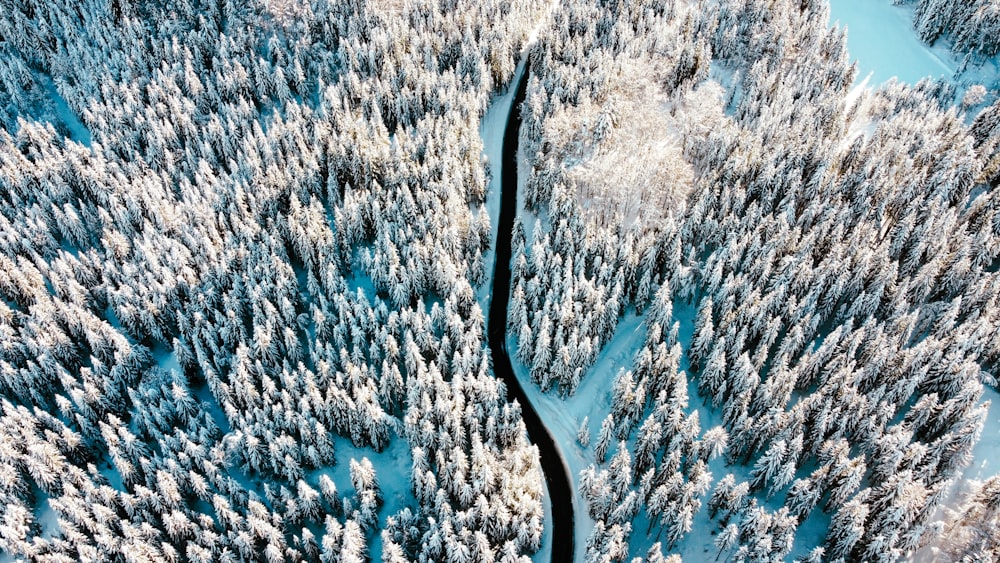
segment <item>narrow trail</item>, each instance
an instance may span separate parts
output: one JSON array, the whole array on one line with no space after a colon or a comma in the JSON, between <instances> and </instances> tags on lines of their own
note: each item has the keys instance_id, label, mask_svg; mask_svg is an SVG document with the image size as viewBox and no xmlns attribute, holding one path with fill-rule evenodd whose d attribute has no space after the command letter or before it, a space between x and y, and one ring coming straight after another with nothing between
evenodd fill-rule
<instances>
[{"instance_id":1,"label":"narrow trail","mask_svg":"<svg viewBox=\"0 0 1000 563\"><path fill-rule=\"evenodd\" d=\"M495 374L505 382L509 397L520 404L523 418L530 441L538 447L552 506L552 562L574 561L574 516L571 483L568 467L554 438L542 421L514 373L506 347L506 323L510 293L510 279L511 237L517 206L517 167L518 133L521 122L520 106L525 97L529 70L527 67L515 86L516 90L504 133L501 167L501 202L497 229L496 254L488 328L488 335Z\"/></svg>"}]
</instances>

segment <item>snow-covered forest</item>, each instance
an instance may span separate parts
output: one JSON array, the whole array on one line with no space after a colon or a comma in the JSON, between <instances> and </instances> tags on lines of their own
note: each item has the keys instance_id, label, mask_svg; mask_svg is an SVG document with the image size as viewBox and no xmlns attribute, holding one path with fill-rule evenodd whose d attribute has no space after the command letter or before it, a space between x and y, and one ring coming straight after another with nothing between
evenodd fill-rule
<instances>
[{"instance_id":1,"label":"snow-covered forest","mask_svg":"<svg viewBox=\"0 0 1000 563\"><path fill-rule=\"evenodd\" d=\"M528 82L519 140L520 207L514 233L508 347L527 386L565 408L546 423L574 428L565 443L577 493L578 560L891 561L906 557L981 561L1000 560L1000 477L962 482L988 418L1000 355L1000 82L959 86L947 81L858 86L842 28L830 26L827 0L301 0L205 1L0 0L0 561L388 561L506 562L531 560L545 541L544 478L537 448L529 443L521 413L493 372L481 299L490 278L495 211L486 204L499 163L485 160L480 119L513 78L523 51ZM999 56L1000 8L995 1L914 0L913 33L927 44L944 43L965 70Z\"/></svg>"},{"instance_id":2,"label":"snow-covered forest","mask_svg":"<svg viewBox=\"0 0 1000 563\"><path fill-rule=\"evenodd\" d=\"M511 78L517 52L541 10L529 2L123 2L3 1L0 10L0 183L0 300L2 423L0 553L29 560L216 561L365 561L374 543L382 560L518 560L538 549L542 526L542 488L536 452L526 441L517 406L505 402L505 390L491 375L474 287L483 280L490 225L482 206L487 178L477 126L492 92ZM404 444L402 455L379 461L395 441ZM340 447L368 454L345 458Z\"/></svg>"},{"instance_id":3,"label":"snow-covered forest","mask_svg":"<svg viewBox=\"0 0 1000 563\"><path fill-rule=\"evenodd\" d=\"M1000 110L995 84L959 92L942 81L855 91L842 28L829 28L826 2L563 2L553 25L533 50L522 138L526 177L523 214L516 234L510 327L525 374L543 390L571 396L586 378L602 378L578 414L578 446L592 462L576 480L593 525L586 546L588 562L675 554L740 561L803 560L892 561L925 547L952 559L997 560L996 509L985 509L994 485L986 485L951 517L943 510L987 420L983 385L994 386L1000 358L1000 276L997 272L1000 249ZM998 34L959 15L941 24L956 49L984 54ZM615 336L618 319L631 312L641 315L642 328L631 336L632 356L609 370L601 351ZM918 7L916 25L923 30L927 11L946 16L929 2ZM987 2L975 13L988 15L995 5ZM957 15L968 4L946 2Z\"/></svg>"},{"instance_id":4,"label":"snow-covered forest","mask_svg":"<svg viewBox=\"0 0 1000 563\"><path fill-rule=\"evenodd\" d=\"M947 38L956 53L992 56L1000 53L1000 5L991 0L973 0L965 2L947 2L939 0L915 0L914 26L920 39L932 43L941 38ZM907 3L907 0L894 0L899 4Z\"/></svg>"}]
</instances>

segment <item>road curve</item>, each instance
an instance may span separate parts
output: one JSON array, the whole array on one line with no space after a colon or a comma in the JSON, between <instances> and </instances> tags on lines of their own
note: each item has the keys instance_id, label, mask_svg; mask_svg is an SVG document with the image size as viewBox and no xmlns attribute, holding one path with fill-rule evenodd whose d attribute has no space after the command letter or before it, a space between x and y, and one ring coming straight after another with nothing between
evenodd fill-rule
<instances>
[{"instance_id":1,"label":"road curve","mask_svg":"<svg viewBox=\"0 0 1000 563\"><path fill-rule=\"evenodd\" d=\"M509 399L516 399L520 405L529 440L537 446L551 501L552 513L552 562L574 561L574 516L569 471L554 438L546 427L515 376L506 346L506 325L510 293L510 279L511 238L517 206L517 170L518 134L521 122L520 106L525 97L527 81L530 70L527 65L517 84L512 85L516 90L504 133L501 164L501 202L497 228L496 255L488 328L488 336L495 374L506 383Z\"/></svg>"}]
</instances>

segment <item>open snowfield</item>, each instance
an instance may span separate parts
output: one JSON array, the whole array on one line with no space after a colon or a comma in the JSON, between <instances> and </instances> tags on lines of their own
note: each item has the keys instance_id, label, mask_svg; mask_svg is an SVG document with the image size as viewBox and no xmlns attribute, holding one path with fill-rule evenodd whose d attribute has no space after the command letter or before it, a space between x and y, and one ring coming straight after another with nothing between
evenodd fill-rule
<instances>
[{"instance_id":1,"label":"open snowfield","mask_svg":"<svg viewBox=\"0 0 1000 563\"><path fill-rule=\"evenodd\" d=\"M927 77L952 80L961 87L978 83L1000 86L1000 64L994 59L977 64L973 62L963 72L955 73L961 69L962 61L950 50L945 38L930 46L920 41L913 28L913 5L894 5L892 0L831 0L830 25L838 24L848 28L848 47L852 61L857 61L858 67L857 82L868 78L872 86L878 86L894 77L912 85Z\"/></svg>"},{"instance_id":2,"label":"open snowfield","mask_svg":"<svg viewBox=\"0 0 1000 563\"><path fill-rule=\"evenodd\" d=\"M926 77L939 78L951 78L956 67L945 47L931 48L920 41L914 32L912 25L912 10L902 6L894 6L891 0L831 0L830 24L838 23L848 28L848 47L852 61L858 61L858 81L870 74L872 84L880 84L895 76L901 81L913 84Z\"/></svg>"},{"instance_id":3,"label":"open snowfield","mask_svg":"<svg viewBox=\"0 0 1000 563\"><path fill-rule=\"evenodd\" d=\"M58 91L54 81L47 75L39 73L37 76L42 83L50 97L58 117L70 132L72 140L82 144L87 147L91 147L91 136L90 132L82 122L79 116L70 109L66 100Z\"/></svg>"}]
</instances>

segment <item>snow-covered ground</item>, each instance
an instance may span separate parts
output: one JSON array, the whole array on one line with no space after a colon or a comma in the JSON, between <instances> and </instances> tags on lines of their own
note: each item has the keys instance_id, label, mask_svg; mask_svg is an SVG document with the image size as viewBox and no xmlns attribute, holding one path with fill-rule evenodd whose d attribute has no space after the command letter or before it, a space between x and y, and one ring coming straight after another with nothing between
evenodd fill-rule
<instances>
[{"instance_id":1,"label":"snow-covered ground","mask_svg":"<svg viewBox=\"0 0 1000 563\"><path fill-rule=\"evenodd\" d=\"M980 440L973 449L973 461L964 470L960 479L951 492L951 496L944 502L944 510L939 509L936 515L940 520L948 521L948 511L956 509L962 498L970 489L973 481L982 481L1000 473L1000 394L995 389L987 387L983 395L983 401L990 401L989 411ZM935 563L944 560L937 544L933 542L907 558L907 561L918 563Z\"/></svg>"},{"instance_id":2,"label":"snow-covered ground","mask_svg":"<svg viewBox=\"0 0 1000 563\"><path fill-rule=\"evenodd\" d=\"M989 413L980 440L973 450L973 461L963 472L964 480L984 480L1000 472L1000 394L994 388L986 387L983 396L984 401L990 401Z\"/></svg>"},{"instance_id":3,"label":"snow-covered ground","mask_svg":"<svg viewBox=\"0 0 1000 563\"><path fill-rule=\"evenodd\" d=\"M58 91L56 86L52 79L47 75L36 73L36 78L41 82L53 103L54 109L58 117L70 132L71 139L88 147L91 147L91 136L90 132L75 113L70 109L67 102Z\"/></svg>"},{"instance_id":4,"label":"snow-covered ground","mask_svg":"<svg viewBox=\"0 0 1000 563\"><path fill-rule=\"evenodd\" d=\"M858 80L864 79L870 72L872 84L880 84L895 76L901 81L913 84L928 76L935 78L951 78L957 67L944 47L931 48L921 42L914 32L912 24L912 8L892 5L892 0L830 0L831 9L830 24L837 22L848 28L848 47L852 61L857 60L859 69Z\"/></svg>"},{"instance_id":5,"label":"snow-covered ground","mask_svg":"<svg viewBox=\"0 0 1000 563\"><path fill-rule=\"evenodd\" d=\"M996 59L977 65L973 64L959 76L954 75L961 66L961 59L951 52L946 40L940 40L931 46L921 42L913 28L913 5L894 5L892 0L830 0L831 9L830 24L838 23L848 29L848 48L852 61L858 61L858 81L862 80L871 75L870 81L873 86L879 85L894 77L903 82L914 84L926 77L952 79L961 84L983 83L988 86L1000 84L1000 66Z\"/></svg>"},{"instance_id":6,"label":"snow-covered ground","mask_svg":"<svg viewBox=\"0 0 1000 563\"><path fill-rule=\"evenodd\" d=\"M369 555L373 561L380 561L382 554L382 538L378 531L385 527L387 518L408 506L415 511L416 503L410 488L410 473L413 462L410 447L405 438L401 436L394 436L382 452L377 452L370 447L355 447L350 440L337 436L334 441L336 463L331 467L327 467L311 472L307 480L317 491L320 475L325 474L338 486L338 494L341 499L352 497L355 493L351 486L350 471L350 460L360 461L365 457L372 463L383 498L384 503L378 512L378 522L376 530L368 540Z\"/></svg>"},{"instance_id":7,"label":"snow-covered ground","mask_svg":"<svg viewBox=\"0 0 1000 563\"><path fill-rule=\"evenodd\" d=\"M577 431L583 419L587 416L593 445L600 428L601 422L610 412L611 402L611 392L610 381L620 367L630 366L637 347L642 345L645 332L642 322L642 317L630 311L621 319L613 336L595 363L583 378L575 394L564 399L553 393L543 393L537 385L532 382L527 368L512 358L514 371L540 416L559 445L573 481L576 561L583 561L586 541L594 527L594 522L588 515L585 502L580 493L579 480L581 471L595 462L593 447L584 448L577 442ZM508 335L508 350L516 349L516 339Z\"/></svg>"}]
</instances>

